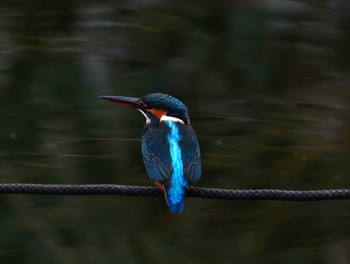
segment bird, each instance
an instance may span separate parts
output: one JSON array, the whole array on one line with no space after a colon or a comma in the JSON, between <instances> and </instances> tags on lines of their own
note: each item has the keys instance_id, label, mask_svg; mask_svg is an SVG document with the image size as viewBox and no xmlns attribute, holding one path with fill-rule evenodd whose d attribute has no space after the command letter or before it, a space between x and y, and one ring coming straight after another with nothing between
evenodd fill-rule
<instances>
[{"instance_id":1,"label":"bird","mask_svg":"<svg viewBox=\"0 0 350 264\"><path fill-rule=\"evenodd\" d=\"M143 130L142 141L142 151L143 159L146 171L149 177L163 192L170 212L175 214L182 213L184 209L186 192L196 182L201 178L201 163L199 143L194 130L190 123L190 119L187 107L178 99L170 95L162 93L153 93L140 98L120 96L99 96L103 99L120 105L137 109L145 116L146 122Z\"/></svg>"}]
</instances>

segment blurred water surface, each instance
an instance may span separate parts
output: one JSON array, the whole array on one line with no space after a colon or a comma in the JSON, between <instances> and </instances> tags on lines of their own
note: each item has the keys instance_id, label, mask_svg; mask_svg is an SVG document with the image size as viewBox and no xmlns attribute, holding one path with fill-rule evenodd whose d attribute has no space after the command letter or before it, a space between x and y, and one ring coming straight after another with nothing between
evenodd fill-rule
<instances>
[{"instance_id":1,"label":"blurred water surface","mask_svg":"<svg viewBox=\"0 0 350 264\"><path fill-rule=\"evenodd\" d=\"M350 91L349 87L350 35L350 5L346 0L316 1L219 1L160 1L156 0L94 1L17 1L0 1L0 160L1 182L68 183L105 183L151 185L142 163L140 141L144 120L140 113L98 100L99 95L122 95L139 97L154 92L169 93L181 99L190 108L191 122L199 137L203 161L203 174L198 186L232 188L274 188L293 189L350 188ZM350 201L303 203L258 201L245 202L187 199L185 212L181 215L170 215L162 198L42 196L9 195L0 197L0 263L230 263L350 263Z\"/></svg>"}]
</instances>

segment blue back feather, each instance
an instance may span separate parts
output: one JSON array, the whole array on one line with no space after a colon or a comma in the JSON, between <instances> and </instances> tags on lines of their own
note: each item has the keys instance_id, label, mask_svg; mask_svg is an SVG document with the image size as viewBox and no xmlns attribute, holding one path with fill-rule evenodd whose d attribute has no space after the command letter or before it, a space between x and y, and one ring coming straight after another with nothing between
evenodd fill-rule
<instances>
[{"instance_id":1,"label":"blue back feather","mask_svg":"<svg viewBox=\"0 0 350 264\"><path fill-rule=\"evenodd\" d=\"M169 148L172 162L173 171L172 176L170 182L171 183L169 187L165 187L166 194L166 198L169 208L172 213L181 213L184 209L184 202L186 190L188 183L184 175L184 168L181 155L181 151L179 143L182 139L177 126L175 122L167 121L166 123L170 129L168 136L167 136L169 144Z\"/></svg>"}]
</instances>

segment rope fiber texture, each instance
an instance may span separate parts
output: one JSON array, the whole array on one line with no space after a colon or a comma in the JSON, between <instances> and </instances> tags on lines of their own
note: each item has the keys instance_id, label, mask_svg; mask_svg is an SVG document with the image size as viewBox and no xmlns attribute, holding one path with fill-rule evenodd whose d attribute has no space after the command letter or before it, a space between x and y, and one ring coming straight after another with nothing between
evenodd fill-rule
<instances>
[{"instance_id":1,"label":"rope fiber texture","mask_svg":"<svg viewBox=\"0 0 350 264\"><path fill-rule=\"evenodd\" d=\"M295 201L313 201L350 199L350 189L336 189L314 190L307 190L303 191L299 190L258 189L230 189L208 188L192 187L187 193L186 197L232 200L272 200ZM2 183L0 186L0 194L30 194L53 195L116 195L133 196L156 197L163 196L163 193L156 187L119 185L109 184L43 184L21 183Z\"/></svg>"}]
</instances>

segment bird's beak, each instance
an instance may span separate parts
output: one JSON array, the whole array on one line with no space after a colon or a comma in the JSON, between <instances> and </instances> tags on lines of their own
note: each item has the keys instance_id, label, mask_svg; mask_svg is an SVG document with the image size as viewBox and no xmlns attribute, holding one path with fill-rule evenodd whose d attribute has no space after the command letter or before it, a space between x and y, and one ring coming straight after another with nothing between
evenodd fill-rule
<instances>
[{"instance_id":1,"label":"bird's beak","mask_svg":"<svg viewBox=\"0 0 350 264\"><path fill-rule=\"evenodd\" d=\"M127 97L121 96L100 96L98 97L106 100L123 106L137 108L137 109L141 109L142 108L140 104L139 105L139 100L140 98Z\"/></svg>"}]
</instances>

